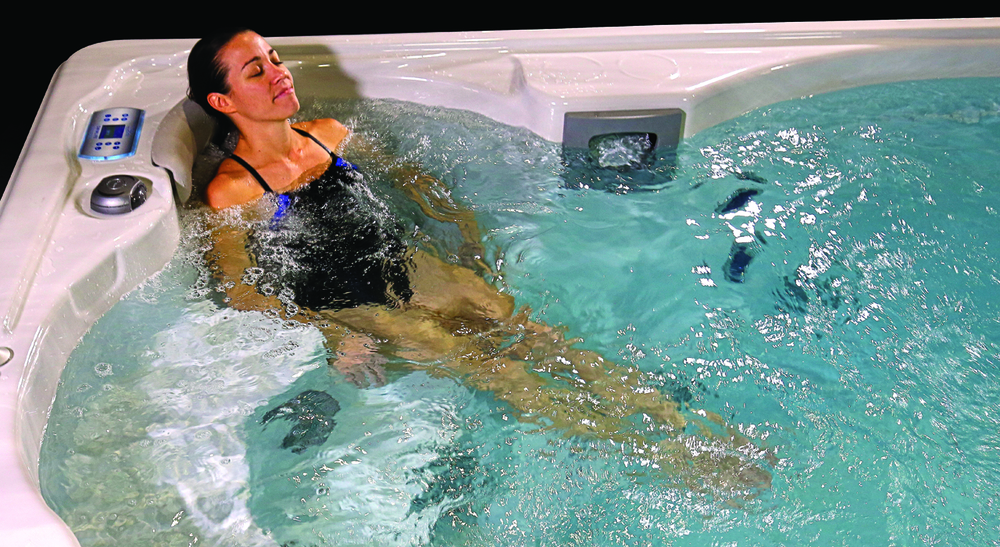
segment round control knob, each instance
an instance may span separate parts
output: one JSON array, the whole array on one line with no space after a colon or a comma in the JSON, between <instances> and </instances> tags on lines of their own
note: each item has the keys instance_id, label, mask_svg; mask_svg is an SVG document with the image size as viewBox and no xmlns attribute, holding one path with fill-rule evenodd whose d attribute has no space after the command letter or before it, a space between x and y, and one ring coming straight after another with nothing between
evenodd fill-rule
<instances>
[{"instance_id":1,"label":"round control knob","mask_svg":"<svg viewBox=\"0 0 1000 547\"><path fill-rule=\"evenodd\" d=\"M148 191L145 184L136 177L128 175L113 175L103 179L93 191L91 197L91 209L98 213L114 215L127 213L139 207L146 200Z\"/></svg>"}]
</instances>

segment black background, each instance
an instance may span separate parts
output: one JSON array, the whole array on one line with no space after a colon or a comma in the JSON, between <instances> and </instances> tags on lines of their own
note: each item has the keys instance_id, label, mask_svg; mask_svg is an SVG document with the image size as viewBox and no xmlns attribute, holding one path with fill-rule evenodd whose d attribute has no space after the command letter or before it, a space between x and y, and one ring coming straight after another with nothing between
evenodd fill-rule
<instances>
[{"instance_id":1,"label":"black background","mask_svg":"<svg viewBox=\"0 0 1000 547\"><path fill-rule=\"evenodd\" d=\"M763 11L760 1L741 8L723 8L716 4L694 4L702 10L696 12L688 6L684 15L670 13L666 3L658 3L655 9L620 9L615 13L598 13L592 8L582 15L567 12L559 15L544 7L533 17L513 12L513 4L474 2L455 5L462 13L452 13L438 5L408 11L375 5L345 6L327 2L316 4L288 2L257 3L239 0L222 4L209 0L200 4L163 6L158 14L154 3L131 7L127 12L79 13L71 8L54 8L51 4L28 6L26 13L16 17L8 13L5 21L8 34L0 72L5 110L3 152L0 158L0 189L5 188L49 83L58 66L75 52L94 43L123 39L198 38L220 27L247 26L266 36L373 34L413 32L499 30L751 22L948 18L989 16L984 7L972 8L925 7L923 12L894 10L851 9L842 3L811 3L792 12L778 14ZM607 2L600 11L607 11Z\"/></svg>"}]
</instances>

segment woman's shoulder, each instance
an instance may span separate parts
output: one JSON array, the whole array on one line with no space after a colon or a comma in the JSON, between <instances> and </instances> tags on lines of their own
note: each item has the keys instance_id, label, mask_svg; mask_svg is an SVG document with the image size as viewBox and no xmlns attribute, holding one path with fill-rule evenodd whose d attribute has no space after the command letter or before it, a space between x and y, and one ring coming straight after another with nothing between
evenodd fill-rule
<instances>
[{"instance_id":1,"label":"woman's shoulder","mask_svg":"<svg viewBox=\"0 0 1000 547\"><path fill-rule=\"evenodd\" d=\"M338 121L331 118L327 118L295 123L293 127L303 130L314 136L326 145L330 150L336 150L350 134L350 130Z\"/></svg>"},{"instance_id":2,"label":"woman's shoulder","mask_svg":"<svg viewBox=\"0 0 1000 547\"><path fill-rule=\"evenodd\" d=\"M210 181L205 191L205 198L208 205L216 210L224 209L232 206L244 204L259 198L265 191L253 180L252 175L231 159L226 159L220 165L215 177Z\"/></svg>"}]
</instances>

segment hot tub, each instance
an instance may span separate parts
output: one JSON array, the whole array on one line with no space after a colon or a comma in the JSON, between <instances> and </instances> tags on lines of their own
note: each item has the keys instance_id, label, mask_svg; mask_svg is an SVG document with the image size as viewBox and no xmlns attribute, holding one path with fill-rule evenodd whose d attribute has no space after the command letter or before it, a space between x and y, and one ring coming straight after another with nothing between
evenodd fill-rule
<instances>
[{"instance_id":1,"label":"hot tub","mask_svg":"<svg viewBox=\"0 0 1000 547\"><path fill-rule=\"evenodd\" d=\"M645 131L668 144L755 108L781 100L862 85L914 79L1000 76L1000 24L993 20L958 20L661 27L269 39L293 71L300 96L308 98L384 97L478 112L504 123L527 128L549 141L577 141L602 132ZM205 116L185 100L187 40L102 43L77 52L56 74L0 206L0 400L1 460L5 469L0 524L5 541L19 545L76 545L75 537L46 506L39 493L37 465L46 419L67 357L90 326L122 296L164 266L178 241L177 205L191 193L190 165L210 129ZM134 156L102 161L81 157L81 144L93 114L117 107L142 109L142 124ZM145 202L124 214L95 213L90 206L92 192L104 178L117 175L133 176L148 190Z\"/></svg>"}]
</instances>

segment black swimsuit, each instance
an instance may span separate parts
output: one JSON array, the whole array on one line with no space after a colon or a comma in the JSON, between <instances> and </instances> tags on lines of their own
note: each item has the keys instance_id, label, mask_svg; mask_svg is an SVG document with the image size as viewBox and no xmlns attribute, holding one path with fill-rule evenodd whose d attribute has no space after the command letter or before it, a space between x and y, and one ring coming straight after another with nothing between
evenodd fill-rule
<instances>
[{"instance_id":1,"label":"black swimsuit","mask_svg":"<svg viewBox=\"0 0 1000 547\"><path fill-rule=\"evenodd\" d=\"M403 229L397 219L371 190L353 165L343 160L307 132L292 128L319 144L333 158L330 167L318 178L286 194L277 194L249 164L234 154L229 156L248 170L268 194L276 195L278 209L268 228L251 232L249 248L251 255L267 277L256 284L276 283L274 290L291 289L293 302L314 310L357 307L366 304L394 305L410 299L408 248L402 240Z\"/></svg>"}]
</instances>

